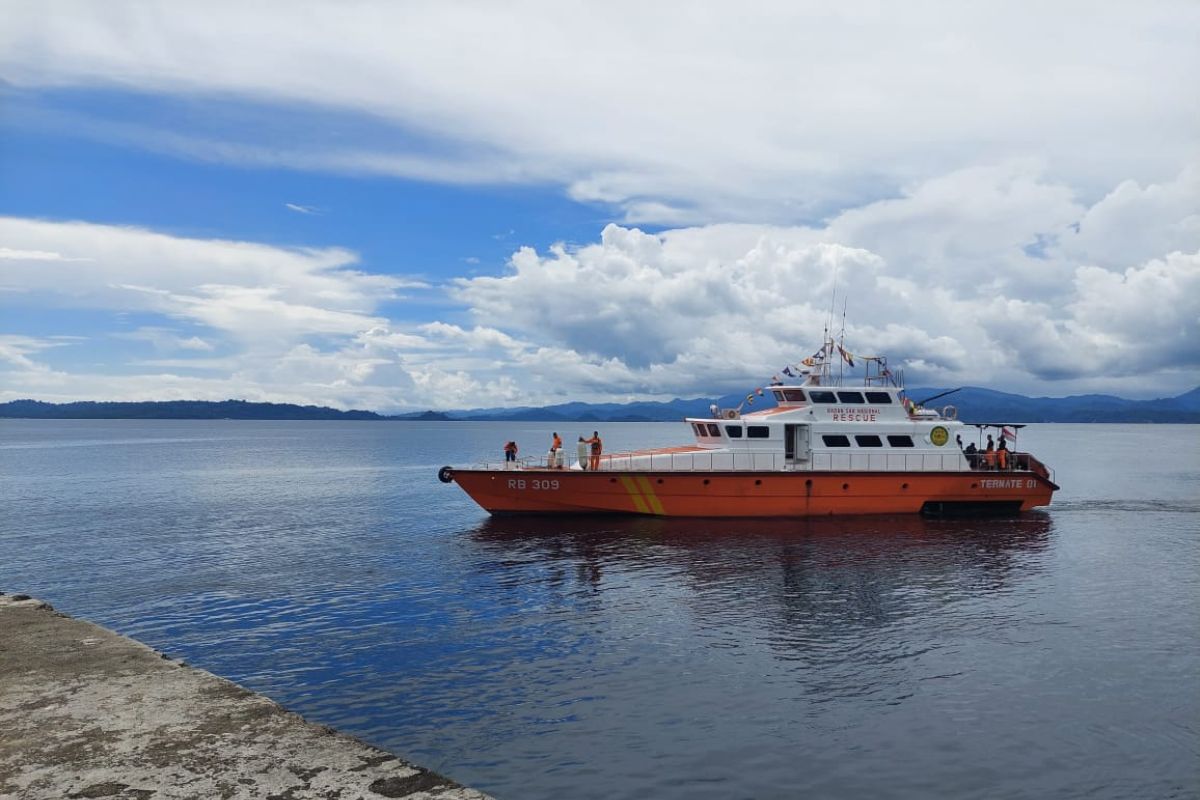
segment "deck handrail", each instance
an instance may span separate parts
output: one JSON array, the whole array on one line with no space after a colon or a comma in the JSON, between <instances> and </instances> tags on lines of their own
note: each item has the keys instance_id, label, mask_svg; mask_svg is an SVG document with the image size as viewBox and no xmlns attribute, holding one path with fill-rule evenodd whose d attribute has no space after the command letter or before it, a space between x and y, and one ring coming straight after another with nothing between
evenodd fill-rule
<instances>
[{"instance_id":1,"label":"deck handrail","mask_svg":"<svg viewBox=\"0 0 1200 800\"><path fill-rule=\"evenodd\" d=\"M915 472L938 471L996 473L1031 473L1053 482L1053 472L1030 453L1009 450L1007 468L1001 469L982 452L969 454L960 451L907 453L890 450L865 452L860 448L844 450L812 452L806 461L796 461L777 451L742 450L667 452L622 452L599 455L599 471L646 472L664 471L677 472L858 472ZM485 470L554 471L575 469L581 460L560 452L560 466L550 466L546 457L526 457L515 462L484 462L475 468ZM582 460L585 465L591 462L591 457Z\"/></svg>"}]
</instances>

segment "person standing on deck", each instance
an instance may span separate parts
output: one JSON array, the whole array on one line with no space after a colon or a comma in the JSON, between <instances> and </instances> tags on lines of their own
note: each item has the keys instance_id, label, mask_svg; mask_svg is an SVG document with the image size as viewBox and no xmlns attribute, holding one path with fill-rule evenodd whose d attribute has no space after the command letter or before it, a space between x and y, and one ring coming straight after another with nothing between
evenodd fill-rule
<instances>
[{"instance_id":1,"label":"person standing on deck","mask_svg":"<svg viewBox=\"0 0 1200 800\"><path fill-rule=\"evenodd\" d=\"M963 452L967 459L970 468L974 470L979 468L979 462L978 449L974 442L969 442Z\"/></svg>"},{"instance_id":2,"label":"person standing on deck","mask_svg":"<svg viewBox=\"0 0 1200 800\"><path fill-rule=\"evenodd\" d=\"M996 460L994 440L991 434L988 434L984 457L985 469L990 470L995 469Z\"/></svg>"},{"instance_id":3,"label":"person standing on deck","mask_svg":"<svg viewBox=\"0 0 1200 800\"><path fill-rule=\"evenodd\" d=\"M1002 435L996 452L997 466L999 470L1007 470L1008 466L1008 457L1009 453L1006 442L1006 438Z\"/></svg>"},{"instance_id":4,"label":"person standing on deck","mask_svg":"<svg viewBox=\"0 0 1200 800\"><path fill-rule=\"evenodd\" d=\"M599 470L600 461L600 457L602 453L602 441L599 436L598 431L594 431L592 437L586 441L590 446L590 468L593 472Z\"/></svg>"},{"instance_id":5,"label":"person standing on deck","mask_svg":"<svg viewBox=\"0 0 1200 800\"><path fill-rule=\"evenodd\" d=\"M561 455L562 441L556 431L552 435L552 442L549 453L547 462L547 466L552 469L557 468L561 469L562 465L560 459Z\"/></svg>"},{"instance_id":6,"label":"person standing on deck","mask_svg":"<svg viewBox=\"0 0 1200 800\"><path fill-rule=\"evenodd\" d=\"M584 470L588 469L588 442L581 436L579 436L577 446L577 459L580 469Z\"/></svg>"}]
</instances>

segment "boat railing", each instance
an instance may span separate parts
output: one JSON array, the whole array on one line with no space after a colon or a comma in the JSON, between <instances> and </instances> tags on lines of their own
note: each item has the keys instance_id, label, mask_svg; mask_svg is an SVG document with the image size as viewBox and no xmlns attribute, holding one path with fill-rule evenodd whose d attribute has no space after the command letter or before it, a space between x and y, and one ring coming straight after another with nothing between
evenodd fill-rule
<instances>
[{"instance_id":1,"label":"boat railing","mask_svg":"<svg viewBox=\"0 0 1200 800\"><path fill-rule=\"evenodd\" d=\"M969 468L960 451L937 453L908 453L892 451L880 452L864 452L860 451L818 452L812 454L811 464L801 468L816 471L871 471L894 472L956 471L964 471Z\"/></svg>"},{"instance_id":2,"label":"boat railing","mask_svg":"<svg viewBox=\"0 0 1200 800\"><path fill-rule=\"evenodd\" d=\"M1010 452L1006 469L1001 470L994 459L989 461L984 453L971 455L955 450L943 453L866 452L857 451L813 452L807 460L796 460L776 451L693 451L680 452L631 452L604 454L579 460L561 451L553 461L548 456L523 458L513 462L487 462L477 467L486 470L555 470L592 469L595 462L597 471L661 471L684 472L769 471L815 471L926 472L967 471L1033 473L1053 481L1051 471L1029 453Z\"/></svg>"},{"instance_id":3,"label":"boat railing","mask_svg":"<svg viewBox=\"0 0 1200 800\"><path fill-rule=\"evenodd\" d=\"M1053 483L1057 483L1055 479L1053 470L1031 454L1025 453L1017 453L1018 460L1021 461L1026 469Z\"/></svg>"}]
</instances>

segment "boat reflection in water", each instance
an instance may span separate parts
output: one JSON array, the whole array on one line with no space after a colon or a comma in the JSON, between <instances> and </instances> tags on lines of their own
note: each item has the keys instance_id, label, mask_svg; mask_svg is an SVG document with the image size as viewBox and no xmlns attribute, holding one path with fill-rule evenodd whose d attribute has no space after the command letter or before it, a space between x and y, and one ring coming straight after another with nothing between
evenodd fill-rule
<instances>
[{"instance_id":1,"label":"boat reflection in water","mask_svg":"<svg viewBox=\"0 0 1200 800\"><path fill-rule=\"evenodd\" d=\"M662 603L680 604L699 622L696 629L716 637L766 639L778 657L842 659L845 646L857 646L862 629L897 625L940 626L948 635L958 625L995 627L1018 622L1020 599L996 603L996 596L1018 591L1022 583L1038 573L1053 529L1051 517L1036 513L1011 518L935 519L913 516L802 519L793 521L741 519L690 520L643 517L490 517L473 532L473 540L492 551L495 567L526 583L525 590L536 593L539 583L549 596L619 597L623 607L629 606L629 592L661 598L632 601L648 614L663 613ZM866 646L868 650L912 646L910 641ZM970 610L962 604L990 595L992 601Z\"/></svg>"}]
</instances>

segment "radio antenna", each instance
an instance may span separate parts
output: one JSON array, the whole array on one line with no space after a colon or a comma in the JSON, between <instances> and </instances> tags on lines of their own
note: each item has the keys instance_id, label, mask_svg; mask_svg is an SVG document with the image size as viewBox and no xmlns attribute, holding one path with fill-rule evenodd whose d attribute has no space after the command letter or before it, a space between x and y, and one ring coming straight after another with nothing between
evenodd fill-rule
<instances>
[{"instance_id":1,"label":"radio antenna","mask_svg":"<svg viewBox=\"0 0 1200 800\"><path fill-rule=\"evenodd\" d=\"M835 263L830 309L827 319L826 332L827 337L831 331L836 307L836 296L837 292L840 263Z\"/></svg>"}]
</instances>

